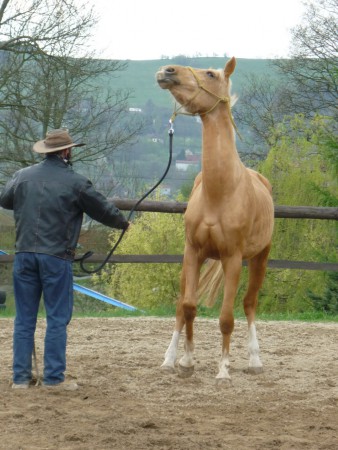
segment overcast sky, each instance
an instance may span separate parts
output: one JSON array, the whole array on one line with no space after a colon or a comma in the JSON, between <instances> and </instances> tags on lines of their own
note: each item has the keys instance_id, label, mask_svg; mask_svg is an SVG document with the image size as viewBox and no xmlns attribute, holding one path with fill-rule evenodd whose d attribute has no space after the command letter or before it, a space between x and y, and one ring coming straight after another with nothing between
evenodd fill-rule
<instances>
[{"instance_id":1,"label":"overcast sky","mask_svg":"<svg viewBox=\"0 0 338 450\"><path fill-rule=\"evenodd\" d=\"M287 57L289 52L290 36L290 28L300 23L304 11L303 0L166 0L119 0L95 0L95 11L100 18L93 42L93 47L102 52L99 56L111 59L125 59L138 60L159 59L163 56L173 56L181 54L188 56L234 56L238 58L264 58Z\"/></svg>"}]
</instances>

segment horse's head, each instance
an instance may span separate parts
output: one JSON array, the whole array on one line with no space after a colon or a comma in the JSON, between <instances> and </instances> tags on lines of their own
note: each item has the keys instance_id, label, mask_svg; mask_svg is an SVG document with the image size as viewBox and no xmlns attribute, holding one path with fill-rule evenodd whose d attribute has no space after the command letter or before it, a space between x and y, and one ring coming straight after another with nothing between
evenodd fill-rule
<instances>
[{"instance_id":1,"label":"horse's head","mask_svg":"<svg viewBox=\"0 0 338 450\"><path fill-rule=\"evenodd\" d=\"M230 102L230 75L234 72L236 64L234 56L226 64L224 70L220 69L216 70L212 69L196 69L186 66L170 65L162 67L156 74L156 78L159 85L162 89L168 89L179 104L180 103L188 113L195 114L205 114L211 111L220 103Z\"/></svg>"}]
</instances>

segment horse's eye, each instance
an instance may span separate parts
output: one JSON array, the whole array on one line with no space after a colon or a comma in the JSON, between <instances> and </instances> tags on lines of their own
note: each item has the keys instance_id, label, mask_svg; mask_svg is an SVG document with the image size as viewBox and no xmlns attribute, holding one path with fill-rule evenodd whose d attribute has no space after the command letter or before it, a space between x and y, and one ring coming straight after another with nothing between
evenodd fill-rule
<instances>
[{"instance_id":1,"label":"horse's eye","mask_svg":"<svg viewBox=\"0 0 338 450\"><path fill-rule=\"evenodd\" d=\"M215 77L214 73L211 71L207 71L206 74L208 77L213 78Z\"/></svg>"}]
</instances>

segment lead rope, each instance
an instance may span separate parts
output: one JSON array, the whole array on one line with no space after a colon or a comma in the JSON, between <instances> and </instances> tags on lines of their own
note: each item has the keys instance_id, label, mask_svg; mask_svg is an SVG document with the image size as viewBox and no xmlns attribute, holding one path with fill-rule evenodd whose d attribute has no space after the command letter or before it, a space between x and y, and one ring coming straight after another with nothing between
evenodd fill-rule
<instances>
[{"instance_id":1,"label":"lead rope","mask_svg":"<svg viewBox=\"0 0 338 450\"><path fill-rule=\"evenodd\" d=\"M131 220L133 214L142 201L152 193L162 182L166 176L170 168L172 160L173 144L172 146L174 130L172 117L169 121L170 126L168 131L169 135L169 157L166 169L165 171L157 183L148 191L140 198L131 210L127 218L128 222ZM104 260L98 267L92 270L84 268L84 263L86 259L93 255L93 252L87 252L79 259L74 260L79 261L81 269L88 274L93 274L99 272L105 266L116 249L120 243L127 229L124 229L120 235L117 241Z\"/></svg>"}]
</instances>

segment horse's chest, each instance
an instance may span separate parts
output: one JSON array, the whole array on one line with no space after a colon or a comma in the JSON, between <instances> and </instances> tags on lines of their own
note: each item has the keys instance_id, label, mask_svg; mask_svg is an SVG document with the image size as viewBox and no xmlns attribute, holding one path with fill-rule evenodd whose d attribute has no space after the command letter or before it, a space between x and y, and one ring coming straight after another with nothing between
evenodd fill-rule
<instances>
[{"instance_id":1,"label":"horse's chest","mask_svg":"<svg viewBox=\"0 0 338 450\"><path fill-rule=\"evenodd\" d=\"M238 245L242 234L240 225L223 218L208 216L201 214L198 217L186 216L186 238L192 246L201 250L207 255L211 257L217 257L221 254L231 254L235 246Z\"/></svg>"}]
</instances>

